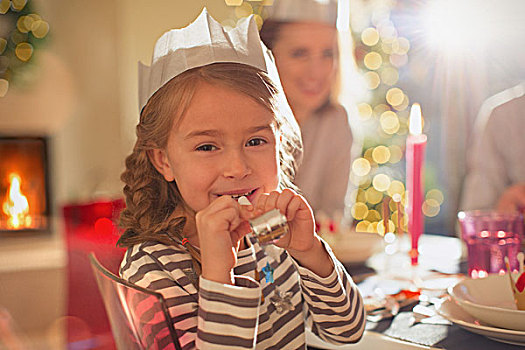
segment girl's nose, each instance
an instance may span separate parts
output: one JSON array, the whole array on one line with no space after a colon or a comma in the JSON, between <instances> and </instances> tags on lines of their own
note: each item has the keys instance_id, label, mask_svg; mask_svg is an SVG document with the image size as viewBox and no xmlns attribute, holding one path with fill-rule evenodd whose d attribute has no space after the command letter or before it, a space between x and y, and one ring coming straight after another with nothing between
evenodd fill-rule
<instances>
[{"instance_id":1,"label":"girl's nose","mask_svg":"<svg viewBox=\"0 0 525 350\"><path fill-rule=\"evenodd\" d=\"M225 159L224 170L223 175L228 178L243 178L251 173L251 168L248 163L246 156L242 151L236 151L230 153L228 157Z\"/></svg>"}]
</instances>

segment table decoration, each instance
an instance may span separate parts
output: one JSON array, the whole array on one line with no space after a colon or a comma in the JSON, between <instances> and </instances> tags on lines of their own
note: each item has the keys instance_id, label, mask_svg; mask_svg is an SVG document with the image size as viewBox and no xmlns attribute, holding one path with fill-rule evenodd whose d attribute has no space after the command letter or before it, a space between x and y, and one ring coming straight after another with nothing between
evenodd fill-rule
<instances>
[{"instance_id":1,"label":"table decoration","mask_svg":"<svg viewBox=\"0 0 525 350\"><path fill-rule=\"evenodd\" d=\"M423 202L423 170L426 144L427 142L427 136L422 133L422 121L421 108L419 104L413 103L410 114L409 131L406 142L406 184L408 195L407 207L406 212L409 216L408 231L411 238L411 245L410 256L412 265L418 265L418 241L423 229L422 200Z\"/></svg>"}]
</instances>

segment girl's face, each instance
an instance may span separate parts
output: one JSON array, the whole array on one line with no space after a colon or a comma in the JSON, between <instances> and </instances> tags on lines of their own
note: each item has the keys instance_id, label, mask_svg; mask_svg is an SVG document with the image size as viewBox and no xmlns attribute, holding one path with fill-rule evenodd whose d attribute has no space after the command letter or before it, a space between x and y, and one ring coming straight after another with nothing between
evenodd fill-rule
<instances>
[{"instance_id":1,"label":"girl's face","mask_svg":"<svg viewBox=\"0 0 525 350\"><path fill-rule=\"evenodd\" d=\"M273 49L279 73L288 101L295 112L299 110L310 113L314 111L325 103L329 95L336 76L337 60L336 61L337 45L336 29L324 24L312 22L313 23L288 23L281 26Z\"/></svg>"},{"instance_id":2,"label":"girl's face","mask_svg":"<svg viewBox=\"0 0 525 350\"><path fill-rule=\"evenodd\" d=\"M152 162L167 181L176 181L179 190L187 205L197 212L207 207L213 200L223 195L237 196L246 195L252 203L259 195L277 189L279 182L278 134L273 113L246 95L223 86L200 82L189 106L179 123L174 123L165 150L153 150Z\"/></svg>"}]
</instances>

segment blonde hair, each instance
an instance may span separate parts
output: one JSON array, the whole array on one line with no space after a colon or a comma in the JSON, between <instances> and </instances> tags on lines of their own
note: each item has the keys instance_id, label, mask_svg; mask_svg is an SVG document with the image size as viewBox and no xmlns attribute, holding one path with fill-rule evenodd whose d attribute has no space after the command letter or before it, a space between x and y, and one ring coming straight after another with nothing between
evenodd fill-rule
<instances>
[{"instance_id":1,"label":"blonde hair","mask_svg":"<svg viewBox=\"0 0 525 350\"><path fill-rule=\"evenodd\" d=\"M125 185L123 190L127 207L121 212L120 225L124 232L117 243L125 248L147 241L157 241L167 244L180 244L188 232L195 230L194 213L184 202L175 182L167 182L155 168L149 158L148 153L155 149L166 149L169 134L174 124L180 121L190 104L199 81L222 86L244 94L272 111L282 136L279 148L280 167L279 169L280 189L296 187L292 184L298 165L295 157L303 151L299 131L289 121L293 116L286 115L288 109L280 108L279 91L266 74L258 69L247 65L236 63L215 63L189 70L173 78L161 88L151 97L141 113L139 123L136 128L137 139L133 151L126 159L126 168L121 177ZM190 244L186 245L194 260L201 260L198 253Z\"/></svg>"}]
</instances>

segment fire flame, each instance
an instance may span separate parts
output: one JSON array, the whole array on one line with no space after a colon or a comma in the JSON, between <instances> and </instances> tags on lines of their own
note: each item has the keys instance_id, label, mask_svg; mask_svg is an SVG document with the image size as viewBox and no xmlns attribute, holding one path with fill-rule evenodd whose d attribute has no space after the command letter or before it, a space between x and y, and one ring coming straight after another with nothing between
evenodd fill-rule
<instances>
[{"instance_id":1,"label":"fire flame","mask_svg":"<svg viewBox=\"0 0 525 350\"><path fill-rule=\"evenodd\" d=\"M3 212L8 215L7 227L11 229L17 229L21 227L29 227L31 224L31 217L28 216L29 210L29 204L26 196L23 195L20 187L21 183L21 179L19 175L15 173L11 173L9 176L10 182L10 186L8 192L8 197L3 204Z\"/></svg>"}]
</instances>

